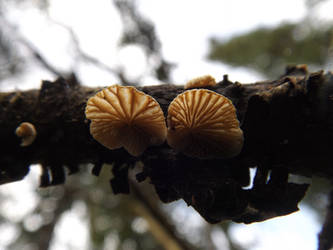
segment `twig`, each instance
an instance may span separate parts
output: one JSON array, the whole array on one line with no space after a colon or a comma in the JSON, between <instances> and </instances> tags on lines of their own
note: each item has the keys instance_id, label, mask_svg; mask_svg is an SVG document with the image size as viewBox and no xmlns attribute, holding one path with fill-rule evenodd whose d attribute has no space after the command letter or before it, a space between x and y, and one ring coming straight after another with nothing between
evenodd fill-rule
<instances>
[{"instance_id":1,"label":"twig","mask_svg":"<svg viewBox=\"0 0 333 250\"><path fill-rule=\"evenodd\" d=\"M146 192L143 186L138 184L135 180L130 179L131 187L131 192L134 198L139 201L142 206L136 207L136 211L147 220L151 228L151 232L160 243L164 246L166 250L191 250L195 249L186 240L178 235L174 226L170 224L165 216L162 212L158 207L156 203L152 201L152 196Z\"/></svg>"},{"instance_id":2,"label":"twig","mask_svg":"<svg viewBox=\"0 0 333 250\"><path fill-rule=\"evenodd\" d=\"M39 51L31 42L16 31L16 27L12 24L7 21L4 17L0 15L0 21L5 28L8 29L8 32L11 32L16 40L20 43L24 45L32 54L35 59L46 69L57 77L64 77L66 74L63 73L58 70L45 59Z\"/></svg>"},{"instance_id":3,"label":"twig","mask_svg":"<svg viewBox=\"0 0 333 250\"><path fill-rule=\"evenodd\" d=\"M21 43L27 48L30 50L34 58L46 69L57 77L67 78L65 76L68 74L63 73L56 69L56 67L50 64L47 60L38 50L31 42L26 39L22 38L24 37L19 37L18 40Z\"/></svg>"},{"instance_id":4,"label":"twig","mask_svg":"<svg viewBox=\"0 0 333 250\"><path fill-rule=\"evenodd\" d=\"M76 52L79 57L85 61L90 63L100 68L105 71L117 76L118 77L120 82L125 85L133 85L133 83L129 80L128 80L123 71L121 68L115 69L109 66L95 57L87 53L81 48L78 36L77 35L72 28L62 23L52 19L50 19L52 22L58 25L67 31L69 34L73 44L75 47ZM139 81L135 81L136 83Z\"/></svg>"}]
</instances>

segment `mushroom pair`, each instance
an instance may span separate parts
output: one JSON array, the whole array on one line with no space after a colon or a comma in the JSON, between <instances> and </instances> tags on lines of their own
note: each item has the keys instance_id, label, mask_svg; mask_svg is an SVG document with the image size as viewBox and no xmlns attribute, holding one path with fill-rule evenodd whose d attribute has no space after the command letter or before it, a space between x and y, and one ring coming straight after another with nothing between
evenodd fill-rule
<instances>
[{"instance_id":1,"label":"mushroom pair","mask_svg":"<svg viewBox=\"0 0 333 250\"><path fill-rule=\"evenodd\" d=\"M154 98L130 86L125 86L113 85L99 92L88 100L85 112L87 118L91 120L90 128L90 132L95 139L107 148L113 149L124 147L132 156L140 156L148 146L161 144L167 139L168 144L174 149L192 157L203 158L209 158L216 157L229 158L239 154L243 144L243 134L236 116L236 110L232 103L228 98L207 89L196 89L188 90L178 95L169 105L167 121L168 125L167 129L163 112L158 103Z\"/></svg>"}]
</instances>

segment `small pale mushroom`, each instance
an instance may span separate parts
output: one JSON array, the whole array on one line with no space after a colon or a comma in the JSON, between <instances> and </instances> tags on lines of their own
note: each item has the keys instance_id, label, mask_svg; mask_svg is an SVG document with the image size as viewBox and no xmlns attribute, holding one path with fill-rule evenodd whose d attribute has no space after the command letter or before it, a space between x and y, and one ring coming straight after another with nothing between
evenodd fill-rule
<instances>
[{"instance_id":1,"label":"small pale mushroom","mask_svg":"<svg viewBox=\"0 0 333 250\"><path fill-rule=\"evenodd\" d=\"M163 112L158 103L154 98L130 86L124 86L114 85L102 90L88 100L85 112L87 119L91 119L90 130L91 135L101 144L110 149L115 149L123 147L133 156L138 156L142 154L148 146L161 144L165 141L167 132L166 124Z\"/></svg>"},{"instance_id":2,"label":"small pale mushroom","mask_svg":"<svg viewBox=\"0 0 333 250\"><path fill-rule=\"evenodd\" d=\"M168 109L168 118L167 116L168 128L167 141L169 145L177 151L182 152L188 156L202 159L211 158L231 158L238 155L241 151L243 144L243 132L239 126L239 122L236 115L236 109L230 100L224 96L206 89L192 89L184 92L178 95L171 103Z\"/></svg>"},{"instance_id":3,"label":"small pale mushroom","mask_svg":"<svg viewBox=\"0 0 333 250\"><path fill-rule=\"evenodd\" d=\"M215 78L214 78L210 75L206 75L192 79L185 84L184 89L197 88L206 87L215 86L216 84Z\"/></svg>"},{"instance_id":4,"label":"small pale mushroom","mask_svg":"<svg viewBox=\"0 0 333 250\"><path fill-rule=\"evenodd\" d=\"M34 125L28 122L23 122L16 128L15 133L18 137L22 138L22 140L20 146L25 147L31 145L34 141L37 135L37 132Z\"/></svg>"}]
</instances>

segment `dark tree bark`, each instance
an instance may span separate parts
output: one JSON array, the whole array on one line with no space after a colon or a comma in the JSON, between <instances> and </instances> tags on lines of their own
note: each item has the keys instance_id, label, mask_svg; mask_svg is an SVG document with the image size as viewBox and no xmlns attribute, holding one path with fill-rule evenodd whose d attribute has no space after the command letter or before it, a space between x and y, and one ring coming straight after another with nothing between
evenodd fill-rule
<instances>
[{"instance_id":1,"label":"dark tree bark","mask_svg":"<svg viewBox=\"0 0 333 250\"><path fill-rule=\"evenodd\" d=\"M144 164L144 170L137 175L137 180L141 181L149 177L162 201L169 202L182 198L187 204L193 206L209 223L216 223L228 219L238 222L249 223L287 214L298 210L298 202L304 197L308 184L288 183L288 174L292 173L307 176L319 175L329 179L333 178L332 158L333 140L333 74L321 72L309 73L305 65L286 68L286 73L277 80L245 84L229 82L227 75L214 87L210 89L226 96L234 102L244 135L244 146L239 156L226 160L222 159L202 160L190 158L174 151L166 143L157 147L151 147L139 158L130 156L125 150L121 149L111 151L103 147L92 138L89 132L89 123L85 118L84 112L86 100L100 89L80 86L74 78L67 80L59 79L53 82L43 81L41 89L21 92L0 93L0 136L2 144L0 163L0 183L6 183L22 179L28 173L30 163L41 163L44 171L41 177L41 185L46 186L59 184L65 181L65 166L72 174L78 170L80 164L91 163L95 165L93 172L97 176L103 163L114 163L112 170L115 177L110 181L114 193L129 193L127 174L129 168L133 167L135 162L141 160ZM137 88L152 96L159 102L166 116L168 106L175 96L184 91L182 86L162 85ZM37 137L33 144L27 147L22 147L14 132L17 126L23 121L30 122L36 127ZM257 167L253 188L244 189L249 183L249 168Z\"/></svg>"}]
</instances>

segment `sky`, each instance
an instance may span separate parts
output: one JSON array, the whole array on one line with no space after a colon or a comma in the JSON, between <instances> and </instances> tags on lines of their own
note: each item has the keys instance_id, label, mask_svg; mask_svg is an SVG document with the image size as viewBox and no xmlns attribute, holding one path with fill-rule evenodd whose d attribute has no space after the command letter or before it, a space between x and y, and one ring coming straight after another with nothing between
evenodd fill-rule
<instances>
[{"instance_id":1,"label":"sky","mask_svg":"<svg viewBox=\"0 0 333 250\"><path fill-rule=\"evenodd\" d=\"M247 1L239 0L227 1L215 0L205 1L201 0L193 1L164 1L138 0L137 5L140 12L156 24L157 33L162 43L163 56L171 62L175 62L177 66L172 75L173 83L182 84L192 78L205 74L210 74L220 80L226 72L231 80L245 83L263 80L263 76L253 71L210 62L205 58L208 53L208 39L213 36L223 39L228 39L233 35L248 31L259 26L273 26L283 22L296 22L302 19L306 13L304 0L282 1L269 1L255 0ZM48 17L34 8L28 6L24 9L12 9L6 13L12 22L17 24L17 28L23 35L27 39L37 46L40 52L59 69L65 70L73 68L77 73L83 83L92 86L98 86L116 81L113 75L90 64L79 62L73 56L76 50L70 44L70 37L67 31L61 24L71 27L77 35L81 48L84 52L97 58L108 66L113 67L119 66L124 67L127 73L134 78L141 75L146 75L141 81L148 86L161 83L145 73L147 62L142 49L136 46L129 46L120 50L118 46L122 26L119 15L109 0L69 0L52 0ZM39 86L40 80L54 77L49 73L35 65L30 65L20 82L20 90ZM4 85L7 90L18 87L15 79Z\"/></svg>"},{"instance_id":2,"label":"sky","mask_svg":"<svg viewBox=\"0 0 333 250\"><path fill-rule=\"evenodd\" d=\"M162 50L164 58L178 65L172 74L173 84L183 84L190 79L207 73L219 79L226 73L232 81L238 81L246 83L263 80L263 76L255 72L240 68L233 68L227 65L214 63L205 60L208 52L208 39L213 36L226 40L234 35L249 31L260 26L275 26L282 22L297 22L303 19L307 12L306 7L303 0L287 0L273 1L253 0L249 1L239 0L171 0L167 1L145 0L137 0L138 10L155 24L158 36L162 42ZM74 58L75 48L69 45L71 41L66 29L60 24L70 27L76 32L82 50L86 53L95 57L110 67L123 66L132 78L143 75L142 82L148 85L161 83L147 74L145 70L148 62L141 48L134 46L129 46L121 50L117 47L122 27L119 15L109 0L50 0L50 7L48 16L28 5L20 9L14 9L9 6L6 15L15 24L18 31L27 39L37 47L47 60L61 70L73 69L85 85L94 86L104 86L116 83L116 78L111 74L88 63L79 62ZM235 239L240 241L244 240L255 245L252 250L298 249L307 250L315 249L317 242L316 238L320 228L315 215L309 208L302 206L300 212L287 216L249 225L235 225L231 229ZM23 211L15 208L38 201L33 194L36 185L30 184L37 182L37 178L32 177L17 183L0 186L0 192L13 195L12 203L5 206L10 207L9 211ZM42 79L50 80L55 79L53 75L43 69L37 64L31 63L19 80L11 78L2 85L3 90L38 88ZM331 20L331 14L333 10L333 1L327 1L313 10L321 22ZM67 223L63 222L63 229L71 226L81 228L83 234L88 233L84 230L84 226L76 216L77 210L82 212L82 205L78 204L68 216ZM196 221L200 224L202 219L189 208L180 206L179 211L179 216L192 216L190 221ZM61 232L61 224L57 233L57 238L66 241L66 231ZM62 248L60 243L51 250ZM28 57L29 52L21 48ZM14 231L7 227L9 234ZM218 232L215 240L219 242ZM18 188L25 191L17 192ZM74 242L80 247L80 242Z\"/></svg>"}]
</instances>

